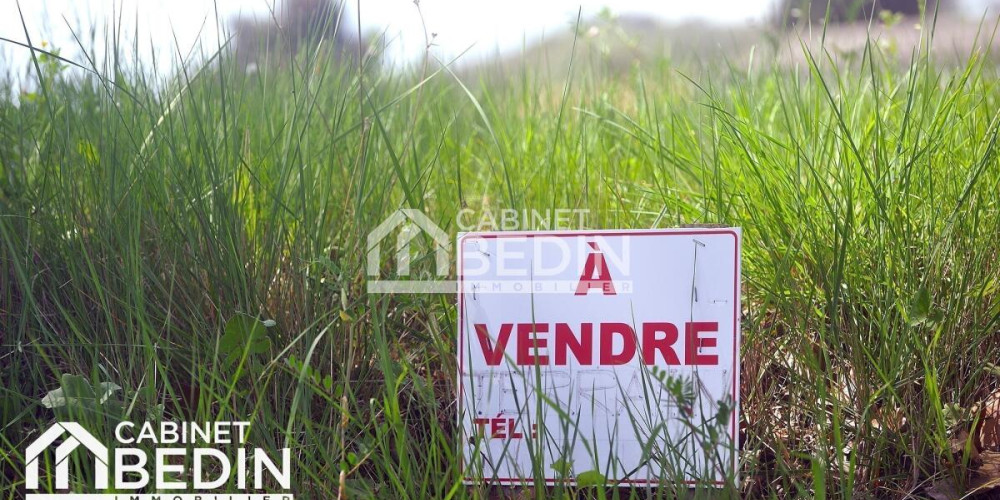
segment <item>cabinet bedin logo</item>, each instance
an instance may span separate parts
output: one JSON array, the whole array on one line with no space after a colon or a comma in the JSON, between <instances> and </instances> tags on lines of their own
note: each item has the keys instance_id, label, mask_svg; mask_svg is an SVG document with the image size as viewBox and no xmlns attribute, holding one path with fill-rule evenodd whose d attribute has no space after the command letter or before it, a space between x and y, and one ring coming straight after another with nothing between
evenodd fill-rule
<instances>
[{"instance_id":1,"label":"cabinet bedin logo","mask_svg":"<svg viewBox=\"0 0 1000 500\"><path fill-rule=\"evenodd\" d=\"M56 422L25 449L25 478L26 500L292 500L290 448L282 448L280 460L275 461L260 448L254 448L252 454L242 447L237 448L235 456L229 456L218 448L194 445L244 445L250 422L145 422L141 424L125 421L115 427L114 436L120 446L110 449L77 422ZM59 491L70 489L70 457L81 445L92 457L92 479L87 485L93 492L37 492L42 489ZM213 491L224 487L235 481L237 490L259 491L270 484L278 484L280 491L265 493L226 493ZM54 477L42 477L40 473L43 463L54 463ZM154 444L152 461L146 451L135 446L143 443ZM56 446L52 462L46 459L45 452L61 438L62 442ZM190 483L180 478L190 476ZM156 489L151 493L138 491ZM184 464L191 464L190 472ZM117 493L103 493L110 489ZM80 464L89 463L81 459Z\"/></svg>"},{"instance_id":2,"label":"cabinet bedin logo","mask_svg":"<svg viewBox=\"0 0 1000 500\"><path fill-rule=\"evenodd\" d=\"M367 235L366 269L368 293L455 293L459 282L450 279L452 243L448 233L420 210L405 208L394 212ZM594 289L606 295L631 293L627 279L616 287L610 280L610 269L615 269L627 277L627 263L620 260L627 247L602 251L597 242L570 247L557 240L545 240L544 244L555 246L544 250L558 256L541 266L533 266L531 274L520 273L525 267L517 261L525 254L517 241L511 247L498 247L497 260L479 259L476 267L466 267L462 279L476 282L477 290L487 293L521 293L529 289L536 293L561 293L567 290L583 295ZM549 230L565 230L577 222L582 229L588 211L579 209L523 210L503 209L496 214L485 208L476 225L473 210L464 207L458 214L454 224L462 231L487 228L507 232L528 227ZM587 259L584 274L579 280L556 279L570 264ZM382 246L394 247L395 269L382 265ZM398 230L395 245L386 245L392 233ZM527 243L542 241L528 238ZM608 259L603 254L609 250ZM383 278L393 275L394 279ZM491 279L477 279L486 276Z\"/></svg>"}]
</instances>

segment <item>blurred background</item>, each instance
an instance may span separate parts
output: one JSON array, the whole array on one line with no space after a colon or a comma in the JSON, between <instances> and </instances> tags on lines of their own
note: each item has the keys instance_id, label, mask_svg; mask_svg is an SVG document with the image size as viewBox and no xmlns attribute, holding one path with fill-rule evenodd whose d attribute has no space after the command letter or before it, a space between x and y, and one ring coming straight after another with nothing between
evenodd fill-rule
<instances>
[{"instance_id":1,"label":"blurred background","mask_svg":"<svg viewBox=\"0 0 1000 500\"><path fill-rule=\"evenodd\" d=\"M80 62L85 51L97 61L108 42L129 48L144 66L168 73L181 61L191 61L215 52L226 39L244 50L242 58L248 62L262 46L274 48L274 39L290 40L289 46L325 38L351 54L377 46L384 64L405 65L421 60L426 53L446 62L460 56L458 63L469 65L525 54L550 44L558 47L574 31L579 14L581 35L601 42L605 51L622 60L652 51L679 54L718 49L739 60L754 41L808 38L827 15L837 26L830 26L827 41L848 51L865 42L867 30L895 30L890 38L906 53L907 44L919 40L919 16L922 2L915 0L833 0L830 4L825 0L628 0L612 2L601 0L506 1L502 2L455 0L366 0L342 3L336 0L78 0L3 1L0 7L0 38L56 49L61 55ZM941 0L938 25L943 37L955 40L936 47L959 53L968 52L980 26L990 35L1000 3L996 0ZM29 52L13 43L0 43L0 67L9 77L28 70ZM323 24L327 33L308 33L311 24ZM334 23L316 23L331 16L339 20ZM289 36L276 37L279 28Z\"/></svg>"}]
</instances>

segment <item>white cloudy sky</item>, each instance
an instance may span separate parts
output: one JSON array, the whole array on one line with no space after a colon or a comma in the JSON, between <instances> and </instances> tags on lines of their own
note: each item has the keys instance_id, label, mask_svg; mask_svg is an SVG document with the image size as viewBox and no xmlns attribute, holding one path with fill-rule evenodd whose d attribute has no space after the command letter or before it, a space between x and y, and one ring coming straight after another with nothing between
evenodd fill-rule
<instances>
[{"instance_id":1,"label":"white cloudy sky","mask_svg":"<svg viewBox=\"0 0 1000 500\"><path fill-rule=\"evenodd\" d=\"M581 8L585 17L595 14L608 4L618 14L639 13L670 21L698 19L727 24L759 20L768 13L772 0L421 0L420 7L428 31L437 33L435 50L441 58L450 58L471 47L470 57L489 55L499 50L515 49L548 33L556 33L566 29ZM103 31L108 19L120 13L126 39L131 40L137 31L142 53L147 54L152 49L159 53L161 63L176 58L176 45L186 52L199 40L208 47L216 46L219 34L216 8L221 19L228 20L236 16L265 16L274 0L0 0L0 37L21 41L25 39L18 3L35 44L42 40L62 49L64 55L75 56L73 30L83 34L82 38L89 40L89 31L95 30L98 43L107 39ZM349 10L354 27L359 8L363 31L385 31L390 41L390 59L404 61L423 52L424 36L420 17L412 0L352 0ZM27 51L0 41L0 73L20 71L27 61ZM968 4L979 4L991 0L963 0Z\"/></svg>"},{"instance_id":2,"label":"white cloudy sky","mask_svg":"<svg viewBox=\"0 0 1000 500\"><path fill-rule=\"evenodd\" d=\"M497 51L520 47L523 41L532 41L548 33L564 31L582 7L584 17L595 14L606 5L614 5L612 11L618 13L643 13L668 20L702 18L724 23L739 23L765 15L771 0L421 0L420 7L427 30L436 33L435 48L440 58L451 58L470 48L470 57L489 55ZM33 41L45 40L71 55L76 44L72 32L86 33L97 26L96 40L104 41L103 27L117 13L121 14L126 38L132 38L137 25L143 53L149 52L150 45L161 54L160 61L176 59L176 46L187 52L198 39L208 47L216 45L219 34L216 18L229 20L236 16L266 16L276 0L20 0L20 7ZM412 0L353 0L348 2L352 28L356 26L359 9L363 31L385 32L389 41L390 59L404 61L422 53L425 45L421 18ZM0 0L0 37L23 41L25 36L18 10L18 0ZM25 66L28 52L0 42L1 64L8 68Z\"/></svg>"}]
</instances>

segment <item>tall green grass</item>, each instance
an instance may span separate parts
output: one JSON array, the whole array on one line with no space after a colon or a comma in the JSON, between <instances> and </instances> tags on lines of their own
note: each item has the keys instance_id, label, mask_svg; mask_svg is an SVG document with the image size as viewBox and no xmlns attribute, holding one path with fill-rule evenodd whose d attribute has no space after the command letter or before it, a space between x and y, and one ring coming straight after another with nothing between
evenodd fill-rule
<instances>
[{"instance_id":1,"label":"tall green grass","mask_svg":"<svg viewBox=\"0 0 1000 500\"><path fill-rule=\"evenodd\" d=\"M962 65L939 64L918 50L903 64L872 44L849 65L824 50L803 48L805 64L793 67L763 63L743 67L720 60L680 63L667 59L634 63L628 72L611 71L585 42L565 54L564 81L531 66L490 78L431 63L414 71L386 69L373 60L342 65L322 47L244 73L224 46L208 60L181 60L178 71L165 78L112 40L107 61L78 60L80 77L31 41L33 87L17 94L8 81L0 107L0 493L11 499L23 495L23 448L59 414L39 403L48 390L110 381L122 387L111 403L78 414L96 428L118 419L251 420L254 446L293 449L295 493L301 498L484 498L491 488L462 486L455 423L455 305L453 296L367 294L365 235L398 207L419 208L452 233L459 209L588 209L590 228L645 228L704 222L741 226L744 230L741 479L722 493L759 497L904 497L943 477L963 478L968 462L949 456L956 407L960 416L1000 384L986 363L1000 359L1000 295L997 133L1000 129L1000 77L986 54L973 53ZM521 496L673 497L679 490L560 488L519 491ZM413 268L433 272L433 258L417 259ZM754 60L766 60L770 49L762 44Z\"/></svg>"}]
</instances>

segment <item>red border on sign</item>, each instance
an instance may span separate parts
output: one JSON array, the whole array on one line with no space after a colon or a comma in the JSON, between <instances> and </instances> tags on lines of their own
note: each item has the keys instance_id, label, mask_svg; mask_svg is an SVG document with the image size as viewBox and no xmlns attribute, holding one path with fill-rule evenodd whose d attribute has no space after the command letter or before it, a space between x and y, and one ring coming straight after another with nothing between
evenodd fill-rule
<instances>
[{"instance_id":1,"label":"red border on sign","mask_svg":"<svg viewBox=\"0 0 1000 500\"><path fill-rule=\"evenodd\" d=\"M464 429L461 419L464 396L463 380L464 366L464 301L463 242L468 237L488 239L517 237L522 238L545 237L614 236L716 235L730 235L734 237L734 279L733 322L733 363L732 372L733 380L732 389L734 405L734 413L731 425L731 437L735 446L733 452L733 462L734 480L738 480L738 469L739 447L736 426L740 407L738 374L739 368L739 350L740 346L739 325L740 292L739 281L741 273L740 263L741 249L740 235L731 229L683 229L623 230L553 231L526 232L518 231L484 233L472 232L461 235L457 240L459 328L458 349L458 411L456 419L459 428ZM460 449L460 470L465 483L492 483L534 485L535 480L524 478L476 478L464 476L464 441ZM659 484L659 481L647 479L618 480L614 484L644 485ZM544 478L545 484L575 483L575 479ZM687 481L679 482L683 484L706 484L723 485L724 481Z\"/></svg>"}]
</instances>

